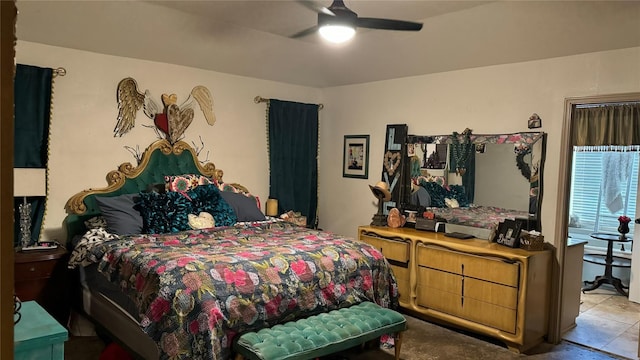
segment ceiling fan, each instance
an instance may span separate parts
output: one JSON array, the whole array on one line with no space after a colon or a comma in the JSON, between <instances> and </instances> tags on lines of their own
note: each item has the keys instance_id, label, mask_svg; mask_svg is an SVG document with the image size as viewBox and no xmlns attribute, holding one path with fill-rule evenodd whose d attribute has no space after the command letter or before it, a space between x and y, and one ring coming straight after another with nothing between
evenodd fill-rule
<instances>
[{"instance_id":1,"label":"ceiling fan","mask_svg":"<svg viewBox=\"0 0 640 360\"><path fill-rule=\"evenodd\" d=\"M345 6L343 0L334 0L328 8L316 5L311 1L299 1L304 5L311 8L318 13L318 23L317 25L301 31L291 36L291 38L298 38L306 36L318 31L327 40L338 43L346 41L352 38L355 34L355 30L357 27L373 29L406 31L418 31L422 29L423 24L414 22L381 18L372 18L360 17L354 12Z\"/></svg>"}]
</instances>

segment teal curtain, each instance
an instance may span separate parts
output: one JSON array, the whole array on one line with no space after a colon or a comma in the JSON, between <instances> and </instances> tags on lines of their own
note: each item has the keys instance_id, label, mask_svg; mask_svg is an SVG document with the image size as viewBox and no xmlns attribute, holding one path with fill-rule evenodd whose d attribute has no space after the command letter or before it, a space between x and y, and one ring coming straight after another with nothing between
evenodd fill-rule
<instances>
[{"instance_id":1,"label":"teal curtain","mask_svg":"<svg viewBox=\"0 0 640 360\"><path fill-rule=\"evenodd\" d=\"M467 170L462 177L462 184L464 187L466 196L469 203L473 203L475 194L475 147L474 143L469 145L473 148L469 157L467 161Z\"/></svg>"},{"instance_id":2,"label":"teal curtain","mask_svg":"<svg viewBox=\"0 0 640 360\"><path fill-rule=\"evenodd\" d=\"M475 144L471 143L462 143L453 145L450 146L458 146L460 152L468 153L464 164L461 164L466 170L462 177L462 185L465 189L465 194L470 204L474 201L475 191ZM455 173L458 166L457 162L453 154L453 151L450 151L449 164L449 173Z\"/></svg>"},{"instance_id":3,"label":"teal curtain","mask_svg":"<svg viewBox=\"0 0 640 360\"><path fill-rule=\"evenodd\" d=\"M14 85L14 103L15 107L14 134L14 168L46 168L48 160L48 148L51 101L51 93L53 74L53 69L20 64L17 64ZM26 198L31 204L32 225L31 230L32 242L38 241L45 211L45 197ZM14 198L14 217L14 244L19 246L19 218L18 205L23 202L23 198Z\"/></svg>"},{"instance_id":4,"label":"teal curtain","mask_svg":"<svg viewBox=\"0 0 640 360\"><path fill-rule=\"evenodd\" d=\"M278 214L291 210L298 212L307 217L307 227L317 227L318 148L318 138L319 120L318 113L319 107L315 104L308 104L270 99L268 107L268 128L270 175L270 186L269 197L278 200Z\"/></svg>"}]
</instances>

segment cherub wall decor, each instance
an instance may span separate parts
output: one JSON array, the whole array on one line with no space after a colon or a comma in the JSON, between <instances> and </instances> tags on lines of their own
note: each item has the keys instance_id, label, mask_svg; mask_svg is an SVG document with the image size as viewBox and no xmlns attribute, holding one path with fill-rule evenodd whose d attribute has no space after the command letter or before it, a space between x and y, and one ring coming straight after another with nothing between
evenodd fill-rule
<instances>
[{"instance_id":1,"label":"cherub wall decor","mask_svg":"<svg viewBox=\"0 0 640 360\"><path fill-rule=\"evenodd\" d=\"M177 94L162 94L161 98L163 106L162 107L152 99L149 89L142 93L138 90L137 82L133 78L129 77L120 81L117 87L117 101L119 111L113 137L121 136L130 131L134 126L137 113L142 107L146 116L153 120L159 136L165 138L172 144L181 139L185 131L193 120L195 103L197 102L209 125L213 125L216 120L213 110L213 101L210 91L205 87L201 85L194 87L186 101L179 105L176 104L177 100Z\"/></svg>"}]
</instances>

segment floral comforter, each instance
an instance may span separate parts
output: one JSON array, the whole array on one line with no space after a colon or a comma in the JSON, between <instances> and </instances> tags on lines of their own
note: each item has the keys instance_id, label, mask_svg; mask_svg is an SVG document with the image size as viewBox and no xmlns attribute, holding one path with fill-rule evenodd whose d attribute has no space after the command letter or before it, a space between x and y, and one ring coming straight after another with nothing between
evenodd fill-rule
<instances>
[{"instance_id":1,"label":"floral comforter","mask_svg":"<svg viewBox=\"0 0 640 360\"><path fill-rule=\"evenodd\" d=\"M286 223L258 224L197 230L170 234L126 236L94 246L90 252L99 260L99 269L110 281L117 284L136 304L144 331L157 342L164 359L228 359L233 337L240 332L257 329L364 301L373 301L384 307L397 307L397 283L383 255L376 249L364 243L325 232L305 228Z\"/></svg>"}]
</instances>

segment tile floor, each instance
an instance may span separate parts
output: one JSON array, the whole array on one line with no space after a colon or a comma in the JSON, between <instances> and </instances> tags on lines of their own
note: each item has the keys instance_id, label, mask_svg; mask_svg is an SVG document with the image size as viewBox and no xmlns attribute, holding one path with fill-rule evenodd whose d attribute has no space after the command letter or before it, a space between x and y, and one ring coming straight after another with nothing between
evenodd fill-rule
<instances>
[{"instance_id":1,"label":"tile floor","mask_svg":"<svg viewBox=\"0 0 640 360\"><path fill-rule=\"evenodd\" d=\"M581 300L580 313L576 321L577 326L564 334L563 339L575 343L634 360L638 359L638 349L640 318L640 304L628 301L626 297L619 294L611 287L603 286L598 289L581 294Z\"/></svg>"}]
</instances>

